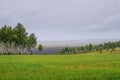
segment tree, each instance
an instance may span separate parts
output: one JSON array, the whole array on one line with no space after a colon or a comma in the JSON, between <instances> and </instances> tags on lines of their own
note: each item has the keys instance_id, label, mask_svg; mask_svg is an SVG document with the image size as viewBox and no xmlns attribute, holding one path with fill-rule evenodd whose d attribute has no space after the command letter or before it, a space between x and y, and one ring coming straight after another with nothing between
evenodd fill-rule
<instances>
[{"instance_id":1,"label":"tree","mask_svg":"<svg viewBox=\"0 0 120 80\"><path fill-rule=\"evenodd\" d=\"M7 43L9 34L8 34L7 30L8 32L8 27L6 25L2 27L0 31L0 40L5 43ZM4 35L4 36L3 37L3 35Z\"/></svg>"},{"instance_id":2,"label":"tree","mask_svg":"<svg viewBox=\"0 0 120 80\"><path fill-rule=\"evenodd\" d=\"M36 38L34 33L33 33L29 35L27 39L27 48L28 50L31 54L32 56L32 48L36 48L35 47L37 44L37 40L36 42L37 38Z\"/></svg>"},{"instance_id":3,"label":"tree","mask_svg":"<svg viewBox=\"0 0 120 80\"><path fill-rule=\"evenodd\" d=\"M40 43L38 49L40 52L40 54L43 49L43 47Z\"/></svg>"},{"instance_id":4,"label":"tree","mask_svg":"<svg viewBox=\"0 0 120 80\"><path fill-rule=\"evenodd\" d=\"M93 45L91 44L88 45L89 52L91 52L93 49Z\"/></svg>"},{"instance_id":5,"label":"tree","mask_svg":"<svg viewBox=\"0 0 120 80\"><path fill-rule=\"evenodd\" d=\"M103 44L99 44L98 47L99 52L102 53L103 47L104 47Z\"/></svg>"},{"instance_id":6,"label":"tree","mask_svg":"<svg viewBox=\"0 0 120 80\"><path fill-rule=\"evenodd\" d=\"M20 23L18 23L16 27L13 29L14 33L15 35L16 33L17 40L16 41L17 45L24 45L26 43L26 39L28 34L26 31L26 30L22 24Z\"/></svg>"},{"instance_id":7,"label":"tree","mask_svg":"<svg viewBox=\"0 0 120 80\"><path fill-rule=\"evenodd\" d=\"M29 37L28 34L29 33L27 33L25 28L24 27L21 23L19 23L15 26L17 27L11 28L13 27L9 26L6 25L0 28L0 53L3 54L13 54L17 53L21 54L24 53L24 52L28 47L32 53L31 49L35 47L37 43L36 39L38 39L34 36L36 35L32 33L32 35L31 33Z\"/></svg>"},{"instance_id":8,"label":"tree","mask_svg":"<svg viewBox=\"0 0 120 80\"><path fill-rule=\"evenodd\" d=\"M117 42L106 42L102 44L103 43L95 45L91 44L90 44L83 46L74 47L72 48L66 47L61 50L62 53L63 51L63 54L70 53L71 53L75 54L81 52L79 53L92 52L97 51L98 53L98 50L101 54L103 50L110 51L112 52L115 51L116 48L120 48L120 41L115 41Z\"/></svg>"},{"instance_id":9,"label":"tree","mask_svg":"<svg viewBox=\"0 0 120 80\"><path fill-rule=\"evenodd\" d=\"M89 45L87 45L85 46L86 52L89 52Z\"/></svg>"},{"instance_id":10,"label":"tree","mask_svg":"<svg viewBox=\"0 0 120 80\"><path fill-rule=\"evenodd\" d=\"M21 23L16 24L18 25L13 29L13 35L14 33L13 38L15 42L17 47L19 46L19 52L20 50L19 54L22 54L22 52L25 47L27 43L26 41L28 40L26 40L27 38L28 33L27 33L25 28L24 27Z\"/></svg>"},{"instance_id":11,"label":"tree","mask_svg":"<svg viewBox=\"0 0 120 80\"><path fill-rule=\"evenodd\" d=\"M0 31L0 43L4 42L3 43L5 44L1 46L5 47L3 48L4 50L3 49L4 53L5 54L9 53L10 54L9 50L7 49L9 48L11 43L12 43L12 28L9 26L6 25L2 27Z\"/></svg>"},{"instance_id":12,"label":"tree","mask_svg":"<svg viewBox=\"0 0 120 80\"><path fill-rule=\"evenodd\" d=\"M78 54L80 51L80 47L78 45L77 50Z\"/></svg>"},{"instance_id":13,"label":"tree","mask_svg":"<svg viewBox=\"0 0 120 80\"><path fill-rule=\"evenodd\" d=\"M81 51L81 52L85 52L85 47L83 46L80 47Z\"/></svg>"},{"instance_id":14,"label":"tree","mask_svg":"<svg viewBox=\"0 0 120 80\"><path fill-rule=\"evenodd\" d=\"M69 54L70 52L70 51L69 47L65 47L65 52Z\"/></svg>"}]
</instances>

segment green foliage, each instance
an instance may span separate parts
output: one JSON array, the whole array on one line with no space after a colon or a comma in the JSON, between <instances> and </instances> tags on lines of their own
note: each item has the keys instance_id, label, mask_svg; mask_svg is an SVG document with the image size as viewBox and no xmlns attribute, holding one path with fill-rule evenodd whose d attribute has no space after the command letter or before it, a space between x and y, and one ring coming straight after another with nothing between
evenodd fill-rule
<instances>
[{"instance_id":1,"label":"green foliage","mask_svg":"<svg viewBox=\"0 0 120 80\"><path fill-rule=\"evenodd\" d=\"M0 56L0 80L119 80L120 78L120 54L81 54L77 55L41 55L39 56L35 55L29 56L31 55L23 56L24 55L20 56Z\"/></svg>"},{"instance_id":2,"label":"green foliage","mask_svg":"<svg viewBox=\"0 0 120 80\"><path fill-rule=\"evenodd\" d=\"M26 46L23 44L26 44L27 33L28 34L25 29L23 25L19 23L17 25L13 30L14 30L14 34L16 34L17 38L17 40L15 40L15 43L18 45Z\"/></svg>"},{"instance_id":3,"label":"green foliage","mask_svg":"<svg viewBox=\"0 0 120 80\"><path fill-rule=\"evenodd\" d=\"M12 38L11 40L12 36L12 31L11 27L5 25L5 26L0 29L0 41L5 42L3 43L11 42Z\"/></svg>"},{"instance_id":4,"label":"green foliage","mask_svg":"<svg viewBox=\"0 0 120 80\"><path fill-rule=\"evenodd\" d=\"M36 38L34 33L33 33L29 35L27 39L27 47L28 51L30 51L32 55L32 50L31 49L35 47L37 44L37 43L36 39L38 38Z\"/></svg>"},{"instance_id":5,"label":"green foliage","mask_svg":"<svg viewBox=\"0 0 120 80\"><path fill-rule=\"evenodd\" d=\"M120 41L115 41L117 42L104 42L106 43L96 45L90 44L84 46L72 47L66 47L61 50L60 53L65 54L70 54L73 53L71 54L82 53L94 52L98 52L102 53L103 50L107 50L105 51L111 50L112 53L115 49L116 48L120 48Z\"/></svg>"},{"instance_id":6,"label":"green foliage","mask_svg":"<svg viewBox=\"0 0 120 80\"><path fill-rule=\"evenodd\" d=\"M15 26L17 27L12 28L12 27L6 25L1 28L0 31L0 53L3 54L3 53L6 54L21 54L25 52L23 51L28 52L24 50L29 46L30 50L35 47L37 43L36 39L37 39L33 33L28 36L28 33L27 33L25 28L24 27L21 23L19 23Z\"/></svg>"},{"instance_id":7,"label":"green foliage","mask_svg":"<svg viewBox=\"0 0 120 80\"><path fill-rule=\"evenodd\" d=\"M40 43L38 49L40 52L40 54L43 49L43 47Z\"/></svg>"}]
</instances>

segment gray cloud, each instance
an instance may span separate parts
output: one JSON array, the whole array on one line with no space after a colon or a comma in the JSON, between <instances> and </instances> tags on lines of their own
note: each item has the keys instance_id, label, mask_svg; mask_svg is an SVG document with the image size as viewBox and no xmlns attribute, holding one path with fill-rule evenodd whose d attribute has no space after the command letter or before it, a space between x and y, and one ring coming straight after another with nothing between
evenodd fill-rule
<instances>
[{"instance_id":1,"label":"gray cloud","mask_svg":"<svg viewBox=\"0 0 120 80\"><path fill-rule=\"evenodd\" d=\"M120 0L58 0L60 1L56 0L0 0L0 26L2 26L6 24L9 25L14 26L19 22L23 23L29 32L34 32L37 36L39 41L40 40L71 40L76 39L95 38L120 38L118 35L120 34L120 26L119 28L120 22ZM111 34L110 36L108 35Z\"/></svg>"},{"instance_id":2,"label":"gray cloud","mask_svg":"<svg viewBox=\"0 0 120 80\"><path fill-rule=\"evenodd\" d=\"M120 15L117 15L109 17L108 18L104 20L101 24L91 25L87 27L89 27L88 31L97 32L110 32L108 31L112 32L113 30L113 34L115 32L119 32L120 30L120 25L119 27L120 23Z\"/></svg>"}]
</instances>

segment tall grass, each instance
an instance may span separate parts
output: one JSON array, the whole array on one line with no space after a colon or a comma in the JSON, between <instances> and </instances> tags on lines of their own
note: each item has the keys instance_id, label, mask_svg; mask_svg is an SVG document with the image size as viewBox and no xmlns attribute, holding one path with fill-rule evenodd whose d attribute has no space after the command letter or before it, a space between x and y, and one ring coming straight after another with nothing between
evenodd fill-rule
<instances>
[{"instance_id":1,"label":"tall grass","mask_svg":"<svg viewBox=\"0 0 120 80\"><path fill-rule=\"evenodd\" d=\"M6 55L0 56L0 80L120 80L120 54L80 54L78 55L25 55L14 55L8 56Z\"/></svg>"}]
</instances>

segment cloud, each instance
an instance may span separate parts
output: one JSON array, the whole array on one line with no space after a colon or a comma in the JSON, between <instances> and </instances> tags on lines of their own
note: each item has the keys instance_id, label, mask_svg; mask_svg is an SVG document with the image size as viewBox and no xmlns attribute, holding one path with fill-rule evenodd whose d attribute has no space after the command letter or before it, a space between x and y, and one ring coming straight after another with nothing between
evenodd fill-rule
<instances>
[{"instance_id":1,"label":"cloud","mask_svg":"<svg viewBox=\"0 0 120 80\"><path fill-rule=\"evenodd\" d=\"M120 23L120 15L114 15L116 16L111 16L104 20L101 24L91 25L90 25L88 30L92 32L114 32L112 33L116 32L119 32L120 30L120 25L119 27Z\"/></svg>"},{"instance_id":2,"label":"cloud","mask_svg":"<svg viewBox=\"0 0 120 80\"><path fill-rule=\"evenodd\" d=\"M117 37L119 36L115 34L120 34L119 29L120 31L120 26L119 28L120 22L120 0L58 0L60 1L56 0L0 0L0 26L2 26L6 24L9 25L14 26L19 22L23 23L26 28L30 33L33 32L37 35L39 40L52 40L50 39L56 40L69 39L67 40L74 39L78 39L85 38L84 36L91 38L98 38L98 36L101 38L106 38L109 34L113 34L109 37L114 38L114 36L118 36Z\"/></svg>"}]
</instances>

